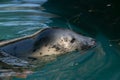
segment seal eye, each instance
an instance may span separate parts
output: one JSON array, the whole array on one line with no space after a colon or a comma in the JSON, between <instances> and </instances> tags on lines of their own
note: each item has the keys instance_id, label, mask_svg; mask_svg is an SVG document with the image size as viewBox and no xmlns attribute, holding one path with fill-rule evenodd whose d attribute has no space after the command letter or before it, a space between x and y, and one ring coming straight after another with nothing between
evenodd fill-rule
<instances>
[{"instance_id":1,"label":"seal eye","mask_svg":"<svg viewBox=\"0 0 120 80\"><path fill-rule=\"evenodd\" d=\"M73 39L69 42L74 43L75 42L75 38L71 38Z\"/></svg>"}]
</instances>

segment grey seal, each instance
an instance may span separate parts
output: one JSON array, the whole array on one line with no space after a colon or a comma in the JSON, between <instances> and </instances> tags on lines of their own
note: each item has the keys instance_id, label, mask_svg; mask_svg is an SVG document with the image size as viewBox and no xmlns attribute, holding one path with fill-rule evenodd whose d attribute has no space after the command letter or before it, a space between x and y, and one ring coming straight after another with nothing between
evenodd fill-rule
<instances>
[{"instance_id":1,"label":"grey seal","mask_svg":"<svg viewBox=\"0 0 120 80\"><path fill-rule=\"evenodd\" d=\"M3 51L8 54L16 57L22 59L31 58L29 57L35 58L39 58L43 56L50 55L58 55L67 53L72 51L79 50L86 50L95 46L96 43L94 39L90 37L84 36L73 31L68 29L58 28L47 28L43 29L39 31L32 35L20 38L18 38L11 40L0 42L0 50Z\"/></svg>"}]
</instances>

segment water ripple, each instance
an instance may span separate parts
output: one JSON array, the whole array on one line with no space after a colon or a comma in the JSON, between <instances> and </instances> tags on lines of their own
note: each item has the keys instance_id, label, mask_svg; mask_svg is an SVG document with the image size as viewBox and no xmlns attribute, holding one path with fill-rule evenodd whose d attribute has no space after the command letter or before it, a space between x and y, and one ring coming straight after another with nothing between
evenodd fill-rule
<instances>
[{"instance_id":1,"label":"water ripple","mask_svg":"<svg viewBox=\"0 0 120 80\"><path fill-rule=\"evenodd\" d=\"M15 37L27 35L36 31L41 28L48 27L48 23L49 25L52 21L51 18L59 17L56 15L51 13L45 12L43 11L45 10L43 6L42 8L42 4L46 2L48 0L33 0L35 1L31 0L13 0L8 3L4 2L0 4L0 30L3 30L0 33L0 38L6 38L6 39Z\"/></svg>"},{"instance_id":2,"label":"water ripple","mask_svg":"<svg viewBox=\"0 0 120 80\"><path fill-rule=\"evenodd\" d=\"M0 9L11 9L12 8L13 9L17 7L29 7L33 8L36 7L40 7L40 4L37 4L27 3L25 4L0 4Z\"/></svg>"}]
</instances>

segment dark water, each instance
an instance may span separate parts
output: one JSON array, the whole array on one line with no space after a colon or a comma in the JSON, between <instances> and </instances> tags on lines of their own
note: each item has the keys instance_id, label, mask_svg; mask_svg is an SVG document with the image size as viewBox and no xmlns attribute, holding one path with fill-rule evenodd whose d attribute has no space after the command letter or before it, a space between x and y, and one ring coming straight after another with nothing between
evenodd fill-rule
<instances>
[{"instance_id":1,"label":"dark water","mask_svg":"<svg viewBox=\"0 0 120 80\"><path fill-rule=\"evenodd\" d=\"M11 80L120 80L120 52L120 40L112 40L107 36L103 33L106 31L100 31L103 30L97 26L101 26L101 24L97 25L96 25L100 20L94 17L94 19L86 13L82 13L76 14L77 12L76 10L74 14L74 11L69 14L71 15L67 15L67 11L68 13L69 11L64 10L62 6L58 8L59 10L50 7L48 2L48 5L46 4L47 0L2 0L4 1L0 1L0 40L3 40L10 39L27 35L31 34L38 30L42 28L49 27L62 27L71 29L75 31L86 35L91 36L97 40L98 42L96 48L92 49L88 51L84 52L84 54L80 54L80 52L73 52L66 55L64 55L47 64L41 68L36 69L36 70L33 74L29 75L26 79L14 78ZM83 7L81 11L85 12ZM89 10L90 13L93 10ZM54 6L55 7L58 5ZM74 16L69 16L72 15Z\"/></svg>"}]
</instances>

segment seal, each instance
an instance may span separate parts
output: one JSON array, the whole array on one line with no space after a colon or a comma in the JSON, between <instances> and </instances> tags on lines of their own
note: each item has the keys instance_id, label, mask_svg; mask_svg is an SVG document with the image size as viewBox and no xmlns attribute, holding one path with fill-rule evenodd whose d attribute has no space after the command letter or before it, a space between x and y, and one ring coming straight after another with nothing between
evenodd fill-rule
<instances>
[{"instance_id":1,"label":"seal","mask_svg":"<svg viewBox=\"0 0 120 80\"><path fill-rule=\"evenodd\" d=\"M21 59L34 58L39 58L43 56L50 55L58 55L67 53L72 51L79 50L86 50L95 46L96 43L94 39L93 38L84 36L73 31L68 29L58 28L47 28L43 29L37 32L32 35L20 38L18 38L11 40L0 42L0 50L3 51L8 54L16 57Z\"/></svg>"}]
</instances>

